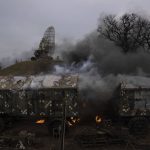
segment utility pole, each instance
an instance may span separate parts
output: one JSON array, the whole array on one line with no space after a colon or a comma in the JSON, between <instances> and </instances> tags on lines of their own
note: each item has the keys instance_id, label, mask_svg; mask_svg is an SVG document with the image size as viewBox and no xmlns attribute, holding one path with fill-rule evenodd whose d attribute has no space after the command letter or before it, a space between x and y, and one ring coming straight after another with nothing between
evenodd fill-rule
<instances>
[{"instance_id":1,"label":"utility pole","mask_svg":"<svg viewBox=\"0 0 150 150\"><path fill-rule=\"evenodd\" d=\"M60 150L64 150L65 134L65 130L66 126L65 127L66 121L66 93L67 92L63 91L63 112L62 123L62 127L61 140Z\"/></svg>"}]
</instances>

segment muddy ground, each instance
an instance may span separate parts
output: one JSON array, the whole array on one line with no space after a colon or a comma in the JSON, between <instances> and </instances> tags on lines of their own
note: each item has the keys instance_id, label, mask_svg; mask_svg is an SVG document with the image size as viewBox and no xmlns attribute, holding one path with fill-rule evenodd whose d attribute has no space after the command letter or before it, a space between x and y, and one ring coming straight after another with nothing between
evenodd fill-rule
<instances>
[{"instance_id":1,"label":"muddy ground","mask_svg":"<svg viewBox=\"0 0 150 150\"><path fill-rule=\"evenodd\" d=\"M113 126L105 128L98 127L94 124L81 124L83 125L78 125L71 128L69 130L66 134L65 141L65 150L84 150L82 149L91 150L123 150L121 149L130 150L150 150L150 133L148 130L147 134L140 136L133 136L128 133L128 129L121 127L117 126ZM60 148L60 141L61 141L59 137L55 137L55 138L51 135L50 134L46 125L44 124L36 124L32 121L21 121L23 122L18 122L14 124L13 128L5 129L5 131L0 134L0 150L12 150L16 149L37 150L59 150Z\"/></svg>"}]
</instances>

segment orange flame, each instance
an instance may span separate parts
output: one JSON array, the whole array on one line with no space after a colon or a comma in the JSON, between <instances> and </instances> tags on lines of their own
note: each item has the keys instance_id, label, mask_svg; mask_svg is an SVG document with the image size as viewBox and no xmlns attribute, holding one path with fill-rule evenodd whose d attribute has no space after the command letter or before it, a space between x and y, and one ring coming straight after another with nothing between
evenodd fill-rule
<instances>
[{"instance_id":1,"label":"orange flame","mask_svg":"<svg viewBox=\"0 0 150 150\"><path fill-rule=\"evenodd\" d=\"M96 123L98 123L98 124L102 122L102 119L98 114L95 118Z\"/></svg>"},{"instance_id":2,"label":"orange flame","mask_svg":"<svg viewBox=\"0 0 150 150\"><path fill-rule=\"evenodd\" d=\"M67 121L69 126L71 126L75 125L80 122L80 118L76 117L69 117L71 118Z\"/></svg>"},{"instance_id":3,"label":"orange flame","mask_svg":"<svg viewBox=\"0 0 150 150\"><path fill-rule=\"evenodd\" d=\"M38 120L37 119L36 124L44 124L45 122L45 120Z\"/></svg>"}]
</instances>

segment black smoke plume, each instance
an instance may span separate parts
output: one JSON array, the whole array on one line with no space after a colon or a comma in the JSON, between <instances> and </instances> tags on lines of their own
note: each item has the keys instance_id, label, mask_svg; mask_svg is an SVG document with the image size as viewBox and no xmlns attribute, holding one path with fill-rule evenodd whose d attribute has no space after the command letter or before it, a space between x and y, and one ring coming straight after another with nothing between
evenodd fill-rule
<instances>
[{"instance_id":1,"label":"black smoke plume","mask_svg":"<svg viewBox=\"0 0 150 150\"><path fill-rule=\"evenodd\" d=\"M66 66L55 66L55 74L62 74L71 73L79 75L79 88L81 92L82 97L87 100L90 104L90 110L88 107L87 111L90 113L104 112L107 108L103 106L109 103L109 108L114 109L115 106L113 106L114 102L111 101L113 96L114 91L122 80L128 80L128 78L135 76L136 81L136 76L140 76L142 78L149 75L150 71L150 54L146 52L142 49L138 49L138 53L130 53L126 54L122 53L121 48L117 47L114 43L107 40L102 37L98 37L97 31L87 35L84 39L80 41L75 44L73 44L66 42L58 47L58 51L65 62ZM132 82L132 80L129 81Z\"/></svg>"}]
</instances>

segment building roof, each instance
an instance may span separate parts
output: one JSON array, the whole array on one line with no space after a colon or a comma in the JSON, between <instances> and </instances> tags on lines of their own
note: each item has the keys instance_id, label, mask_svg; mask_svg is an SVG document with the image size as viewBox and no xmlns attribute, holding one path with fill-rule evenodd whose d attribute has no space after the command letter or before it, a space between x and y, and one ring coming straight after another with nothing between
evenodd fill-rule
<instances>
[{"instance_id":1,"label":"building roof","mask_svg":"<svg viewBox=\"0 0 150 150\"><path fill-rule=\"evenodd\" d=\"M40 75L38 76L0 76L0 89L16 90L23 89L33 89L50 88L77 88L78 76L76 75L68 75L64 76L56 75Z\"/></svg>"},{"instance_id":2,"label":"building roof","mask_svg":"<svg viewBox=\"0 0 150 150\"><path fill-rule=\"evenodd\" d=\"M121 85L122 88L130 89L141 88L149 88L150 90L150 77L135 76L120 76L120 79L119 79L122 84Z\"/></svg>"}]
</instances>

